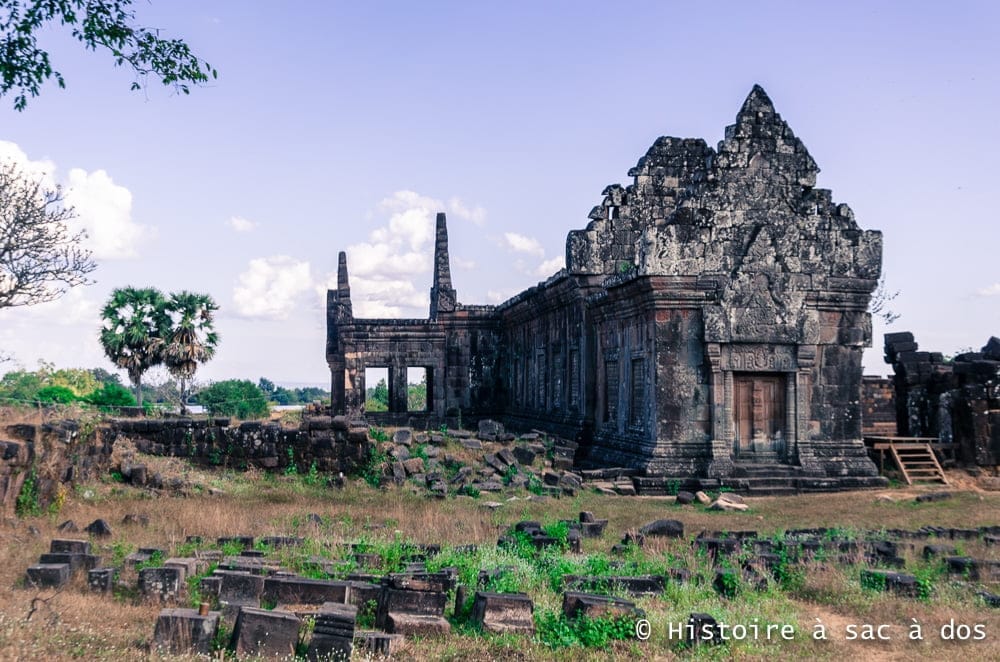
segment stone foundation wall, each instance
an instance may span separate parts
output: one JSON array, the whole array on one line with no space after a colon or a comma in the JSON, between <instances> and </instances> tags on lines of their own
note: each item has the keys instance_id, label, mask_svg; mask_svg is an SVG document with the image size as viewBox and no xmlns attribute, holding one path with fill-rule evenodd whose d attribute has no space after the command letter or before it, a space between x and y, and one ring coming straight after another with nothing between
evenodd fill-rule
<instances>
[{"instance_id":1,"label":"stone foundation wall","mask_svg":"<svg viewBox=\"0 0 1000 662\"><path fill-rule=\"evenodd\" d=\"M110 429L114 439L126 437L132 440L138 451L152 455L184 457L203 464L241 469L256 467L267 469L285 469L294 463L298 470L307 471L314 462L319 472L351 474L367 461L370 450L367 425L362 422L349 422L345 417L307 416L299 428L284 428L278 423L245 422L234 426L228 418L202 419L134 419L113 421Z\"/></svg>"}]
</instances>

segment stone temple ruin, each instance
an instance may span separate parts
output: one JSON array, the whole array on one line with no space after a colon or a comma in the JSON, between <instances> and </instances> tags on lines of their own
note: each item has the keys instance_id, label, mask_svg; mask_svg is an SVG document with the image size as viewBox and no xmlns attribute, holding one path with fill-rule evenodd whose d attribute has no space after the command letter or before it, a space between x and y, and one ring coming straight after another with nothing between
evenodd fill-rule
<instances>
[{"instance_id":1,"label":"stone temple ruin","mask_svg":"<svg viewBox=\"0 0 1000 662\"><path fill-rule=\"evenodd\" d=\"M498 306L460 304L451 280L445 215L439 213L428 319L358 319L353 316L346 256L340 252L337 290L328 291L327 361L332 372L333 413L356 413L365 407L365 368L384 367L388 373L389 411L367 417L382 423L432 425L457 414L467 423L489 416L517 429L539 429L578 442L575 460L579 466L625 468L646 476L721 479L761 472L794 478L799 489L832 489L884 485L862 444L860 394L863 348L872 343L868 303L881 271L881 232L860 229L849 206L833 202L830 190L815 188L818 166L759 86L755 86L715 150L703 140L660 137L629 172L633 184L607 186L585 229L570 231L566 243L566 269ZM407 401L407 369L426 370L427 404L418 412Z\"/></svg>"}]
</instances>

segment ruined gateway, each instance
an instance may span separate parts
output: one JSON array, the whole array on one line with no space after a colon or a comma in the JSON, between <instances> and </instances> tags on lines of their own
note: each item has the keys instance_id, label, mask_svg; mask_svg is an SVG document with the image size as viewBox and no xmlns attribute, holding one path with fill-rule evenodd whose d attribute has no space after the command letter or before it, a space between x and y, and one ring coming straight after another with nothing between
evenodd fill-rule
<instances>
[{"instance_id":1,"label":"ruined gateway","mask_svg":"<svg viewBox=\"0 0 1000 662\"><path fill-rule=\"evenodd\" d=\"M704 140L660 137L629 172L633 184L607 186L585 229L568 233L565 269L498 306L460 304L451 282L445 216L439 213L428 319L356 319L352 312L346 255L340 252L337 290L328 291L327 358L331 371L334 413L360 413L365 403L365 368L388 367L389 412L367 416L382 423L434 424L458 414L466 424L489 416L515 429L539 429L579 442L575 460L582 467L625 467L645 476L725 480L759 471L789 477L802 489L832 489L884 485L861 442L860 394L862 350L871 343L870 315L866 311L881 269L881 232L860 230L848 205L833 203L830 190L814 188L818 166L758 85L754 87L715 151ZM427 403L423 411L407 411L407 368L426 369Z\"/></svg>"}]
</instances>

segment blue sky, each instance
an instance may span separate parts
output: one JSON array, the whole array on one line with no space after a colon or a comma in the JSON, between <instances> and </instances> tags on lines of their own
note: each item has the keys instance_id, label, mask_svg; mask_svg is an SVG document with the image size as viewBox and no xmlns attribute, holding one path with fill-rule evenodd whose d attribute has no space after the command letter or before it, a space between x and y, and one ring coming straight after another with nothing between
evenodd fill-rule
<instances>
[{"instance_id":1,"label":"blue sky","mask_svg":"<svg viewBox=\"0 0 1000 662\"><path fill-rule=\"evenodd\" d=\"M129 285L208 292L221 304L219 355L199 371L199 379L266 376L279 383L325 383L323 295L340 250L348 250L356 314L425 316L430 279L431 225L436 211L448 211L454 284L463 303L496 303L557 271L568 230L584 227L606 184L629 183L626 172L660 134L719 141L754 83L761 84L822 169L818 183L853 208L861 227L884 231L884 265L901 319L889 330L912 330L923 348L951 354L1000 333L1000 231L993 192L999 174L1000 12L993 3L800 3L570 3L264 3L155 0L137 4L138 21L183 38L219 71L219 80L184 97L157 87L130 93L131 71L114 68L109 55L87 52L54 29L45 38L68 89L47 86L22 114L0 101L0 149L69 188L98 257L97 282L49 305L0 311L0 347L30 369L40 357L63 366L110 367L96 342L99 308L113 287ZM881 326L876 325L875 348L866 354L866 372L882 374Z\"/></svg>"}]
</instances>

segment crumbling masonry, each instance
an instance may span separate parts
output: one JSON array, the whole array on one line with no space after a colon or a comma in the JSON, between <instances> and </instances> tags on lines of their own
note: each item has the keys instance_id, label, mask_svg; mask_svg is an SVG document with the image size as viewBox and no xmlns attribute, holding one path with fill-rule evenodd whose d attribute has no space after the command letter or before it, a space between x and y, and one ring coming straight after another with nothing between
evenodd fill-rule
<instances>
[{"instance_id":1,"label":"crumbling masonry","mask_svg":"<svg viewBox=\"0 0 1000 662\"><path fill-rule=\"evenodd\" d=\"M860 396L862 350L872 342L868 303L881 269L881 233L860 230L848 205L833 203L830 190L814 188L818 167L760 87L755 86L716 150L700 139L659 138L629 173L634 183L607 187L586 228L568 233L565 269L498 306L461 305L451 282L445 216L438 214L430 311L428 319L356 319L352 311L346 256L339 254L338 289L328 291L328 357L335 413L354 413L365 406L365 367L389 368L389 412L368 417L398 424L461 414L463 422L492 416L516 428L537 428L578 441L577 463L597 467L626 467L649 476L727 478L764 466L795 477L800 488L831 489L883 484L861 443ZM427 410L407 412L406 373L412 367L427 369Z\"/></svg>"}]
</instances>

